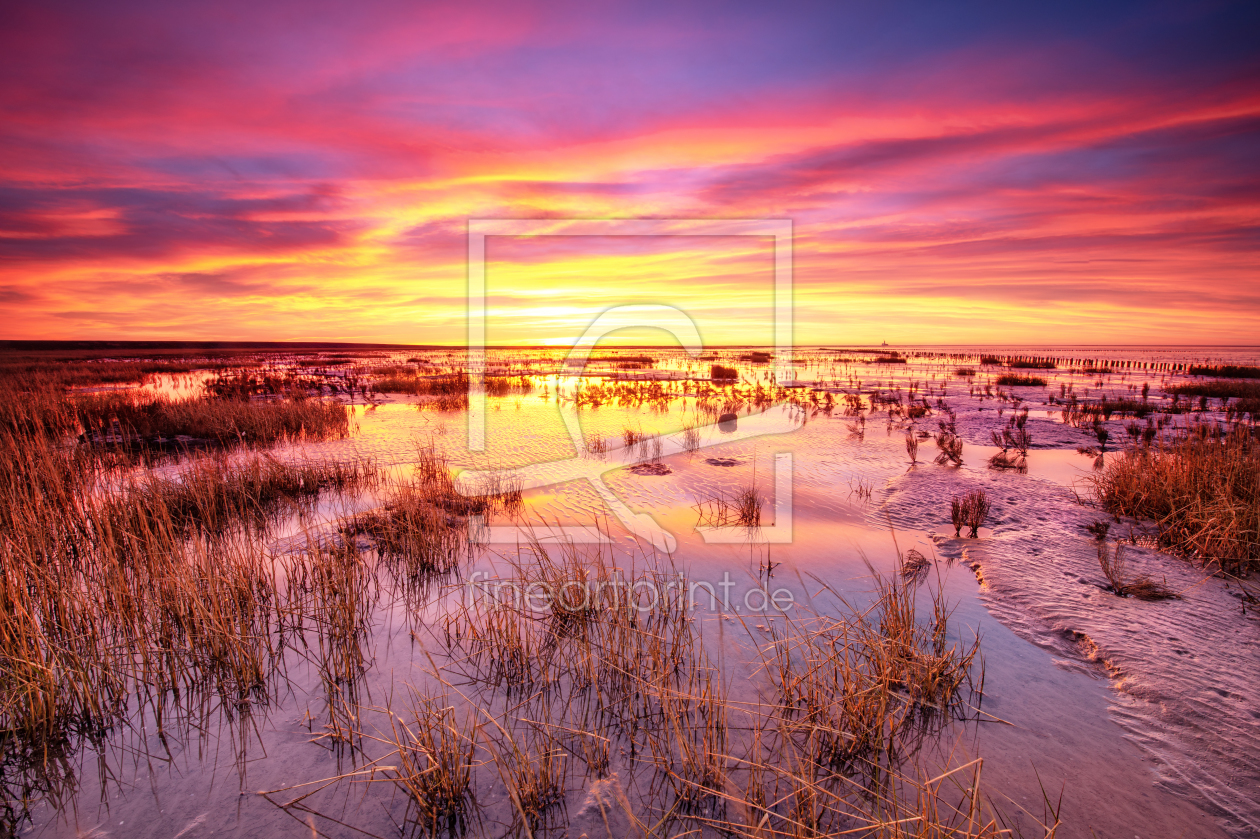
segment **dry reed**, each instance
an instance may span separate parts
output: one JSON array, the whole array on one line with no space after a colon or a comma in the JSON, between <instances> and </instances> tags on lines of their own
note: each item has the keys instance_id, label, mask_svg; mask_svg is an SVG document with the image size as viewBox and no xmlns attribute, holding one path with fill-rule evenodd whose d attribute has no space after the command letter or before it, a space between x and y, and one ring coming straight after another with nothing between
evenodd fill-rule
<instances>
[{"instance_id":1,"label":"dry reed","mask_svg":"<svg viewBox=\"0 0 1260 839\"><path fill-rule=\"evenodd\" d=\"M1157 445L1130 448L1113 458L1098 475L1091 478L1095 496L1103 508L1114 515L1153 520L1158 530L1157 541L1162 548L1231 574L1244 575L1260 566L1260 445L1243 425L1228 431L1200 424L1180 439Z\"/></svg>"}]
</instances>

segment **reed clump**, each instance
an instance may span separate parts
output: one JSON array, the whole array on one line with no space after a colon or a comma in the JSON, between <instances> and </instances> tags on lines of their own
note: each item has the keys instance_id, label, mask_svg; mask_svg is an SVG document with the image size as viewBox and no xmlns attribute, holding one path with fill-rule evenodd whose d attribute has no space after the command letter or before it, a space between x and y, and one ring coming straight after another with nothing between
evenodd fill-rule
<instances>
[{"instance_id":1,"label":"reed clump","mask_svg":"<svg viewBox=\"0 0 1260 839\"><path fill-rule=\"evenodd\" d=\"M405 832L411 835L458 837L464 835L475 823L477 808L473 779L478 728L474 722L458 723L454 706L431 697L415 694L411 712L413 722L409 724L396 714L389 713L390 728L384 740L395 749L398 765L392 768L392 781L405 794L408 806L404 821Z\"/></svg>"},{"instance_id":2,"label":"reed clump","mask_svg":"<svg viewBox=\"0 0 1260 839\"><path fill-rule=\"evenodd\" d=\"M269 445L288 440L338 438L349 434L349 412L344 404L313 398L282 399L266 401L208 398L176 400L133 393L113 393L76 397L72 403L72 410L83 432L80 439L93 444L129 448L178 448L196 444L225 445Z\"/></svg>"},{"instance_id":3,"label":"reed clump","mask_svg":"<svg viewBox=\"0 0 1260 839\"><path fill-rule=\"evenodd\" d=\"M1026 376L1011 374L1007 374L998 377L994 383L999 386L1015 386L1038 387L1044 387L1048 384L1044 378L1033 376Z\"/></svg>"},{"instance_id":4,"label":"reed clump","mask_svg":"<svg viewBox=\"0 0 1260 839\"><path fill-rule=\"evenodd\" d=\"M1026 471L1028 451L1032 442L1030 433L1026 427L1029 409L1025 408L1011 417L1006 426L999 431L991 431L992 443L1001 450L990 458L989 467L998 470Z\"/></svg>"},{"instance_id":5,"label":"reed clump","mask_svg":"<svg viewBox=\"0 0 1260 839\"><path fill-rule=\"evenodd\" d=\"M960 537L962 526L967 526L969 530L969 538L977 538L979 529L984 523L991 509L991 503L983 490L975 490L960 498L956 496L951 499L951 521L955 529L955 536Z\"/></svg>"},{"instance_id":6,"label":"reed clump","mask_svg":"<svg viewBox=\"0 0 1260 839\"><path fill-rule=\"evenodd\" d=\"M483 386L485 395L499 397L532 393L534 389L533 379L528 375L523 374L514 376L485 377Z\"/></svg>"},{"instance_id":7,"label":"reed clump","mask_svg":"<svg viewBox=\"0 0 1260 839\"><path fill-rule=\"evenodd\" d=\"M340 531L345 537L364 536L370 538L383 560L410 578L421 578L448 573L456 568L468 541L468 517L476 515L487 515L497 510L515 510L521 503L521 488L507 477L486 483L467 494L459 490L445 460L431 444L420 447L413 476L387 483L382 507L352 517L341 525Z\"/></svg>"},{"instance_id":8,"label":"reed clump","mask_svg":"<svg viewBox=\"0 0 1260 839\"><path fill-rule=\"evenodd\" d=\"M585 453L601 458L605 457L610 449L610 445L608 439L601 435L586 437L584 441Z\"/></svg>"},{"instance_id":9,"label":"reed clump","mask_svg":"<svg viewBox=\"0 0 1260 839\"><path fill-rule=\"evenodd\" d=\"M1110 514L1154 521L1157 529L1157 544L1162 548L1230 574L1243 575L1260 568L1260 444L1243 425L1226 431L1214 426L1198 425L1180 438L1160 444L1130 448L1112 458L1100 472L1090 478L1095 498Z\"/></svg>"},{"instance_id":10,"label":"reed clump","mask_svg":"<svg viewBox=\"0 0 1260 839\"><path fill-rule=\"evenodd\" d=\"M905 438L905 446L912 466L916 464L919 445L919 439L913 428L907 430Z\"/></svg>"},{"instance_id":11,"label":"reed clump","mask_svg":"<svg viewBox=\"0 0 1260 839\"><path fill-rule=\"evenodd\" d=\"M684 421L680 442L682 449L690 454L697 452L701 446L702 438L699 419L693 417Z\"/></svg>"},{"instance_id":12,"label":"reed clump","mask_svg":"<svg viewBox=\"0 0 1260 839\"><path fill-rule=\"evenodd\" d=\"M957 467L963 465L963 442L957 431L955 413L945 408L944 418L939 421L939 431L935 436L935 441L939 450L935 462L940 465L951 464Z\"/></svg>"},{"instance_id":13,"label":"reed clump","mask_svg":"<svg viewBox=\"0 0 1260 839\"><path fill-rule=\"evenodd\" d=\"M694 505L699 517L696 526L711 527L731 527L760 528L764 498L759 488L753 483L730 492L718 492Z\"/></svg>"},{"instance_id":14,"label":"reed clump","mask_svg":"<svg viewBox=\"0 0 1260 839\"><path fill-rule=\"evenodd\" d=\"M541 736L531 728L514 735L508 728L500 727L502 735L495 747L495 759L508 787L519 825L531 836L563 826L567 822L564 806L567 789L567 754L555 745L551 738Z\"/></svg>"},{"instance_id":15,"label":"reed clump","mask_svg":"<svg viewBox=\"0 0 1260 839\"><path fill-rule=\"evenodd\" d=\"M323 492L332 491L341 493L372 488L379 480L375 464L369 460L341 461L301 461L286 463L266 454L233 460L223 455L201 458L180 469L174 477L161 477L151 472L125 482L126 494L110 496L105 514L124 517L137 514L148 515L159 512L178 528L196 527L207 532L220 532L242 523L261 527L289 504L312 500Z\"/></svg>"}]
</instances>

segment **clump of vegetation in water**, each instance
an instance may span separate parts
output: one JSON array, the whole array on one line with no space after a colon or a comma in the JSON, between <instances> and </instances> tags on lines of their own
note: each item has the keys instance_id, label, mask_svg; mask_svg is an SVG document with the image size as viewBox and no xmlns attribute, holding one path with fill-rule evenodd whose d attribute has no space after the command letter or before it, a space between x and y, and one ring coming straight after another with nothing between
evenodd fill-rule
<instances>
[{"instance_id":1,"label":"clump of vegetation in water","mask_svg":"<svg viewBox=\"0 0 1260 839\"><path fill-rule=\"evenodd\" d=\"M1241 424L1227 430L1215 425L1199 424L1182 437L1165 443L1128 448L1090 479L1096 499L1107 512L1155 522L1159 547L1231 574L1243 575L1260 568L1260 442Z\"/></svg>"}]
</instances>

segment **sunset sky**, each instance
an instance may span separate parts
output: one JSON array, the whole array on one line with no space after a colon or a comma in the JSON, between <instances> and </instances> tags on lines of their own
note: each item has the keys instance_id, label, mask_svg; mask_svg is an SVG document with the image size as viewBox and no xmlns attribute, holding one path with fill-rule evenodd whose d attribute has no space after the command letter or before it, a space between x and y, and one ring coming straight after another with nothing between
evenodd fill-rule
<instances>
[{"instance_id":1,"label":"sunset sky","mask_svg":"<svg viewBox=\"0 0 1260 839\"><path fill-rule=\"evenodd\" d=\"M0 338L292 340L462 342L465 332L468 218L776 218L794 222L797 343L1260 343L1260 5L1253 3L689 3L265 2L7 2L0 19ZM685 309L710 343L769 343L772 257L768 239L553 236L491 239L488 248L489 340L499 343L564 342L610 305L659 302ZM626 339L667 339L649 330Z\"/></svg>"}]
</instances>

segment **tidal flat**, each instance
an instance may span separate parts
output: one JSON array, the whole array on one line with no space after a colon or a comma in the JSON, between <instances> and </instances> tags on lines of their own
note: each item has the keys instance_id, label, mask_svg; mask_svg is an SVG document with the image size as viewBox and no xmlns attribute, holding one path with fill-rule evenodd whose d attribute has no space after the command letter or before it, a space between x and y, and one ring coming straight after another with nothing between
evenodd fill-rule
<instances>
[{"instance_id":1,"label":"tidal flat","mask_svg":"<svg viewBox=\"0 0 1260 839\"><path fill-rule=\"evenodd\" d=\"M582 366L549 348L490 349L483 371L461 348L273 349L152 353L7 351L0 361L0 563L0 835L61 836L950 836L1245 836L1260 831L1260 584L1259 353L1225 348L923 347L717 348L696 357L668 347L600 349Z\"/></svg>"}]
</instances>

